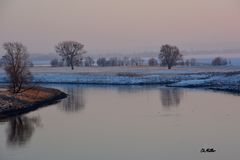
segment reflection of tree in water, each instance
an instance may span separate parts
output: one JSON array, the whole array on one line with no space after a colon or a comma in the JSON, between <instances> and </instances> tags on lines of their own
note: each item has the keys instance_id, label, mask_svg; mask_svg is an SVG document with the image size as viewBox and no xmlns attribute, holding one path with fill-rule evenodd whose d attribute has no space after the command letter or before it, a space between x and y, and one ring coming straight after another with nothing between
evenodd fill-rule
<instances>
[{"instance_id":1,"label":"reflection of tree in water","mask_svg":"<svg viewBox=\"0 0 240 160\"><path fill-rule=\"evenodd\" d=\"M25 145L31 138L36 128L37 127L41 126L41 120L39 116L34 117L30 117L23 116L19 117L15 117L9 120L7 130L7 144L9 145L16 146Z\"/></svg>"},{"instance_id":2,"label":"reflection of tree in water","mask_svg":"<svg viewBox=\"0 0 240 160\"><path fill-rule=\"evenodd\" d=\"M163 107L168 108L168 109L172 107L177 106L179 105L181 100L183 96L183 91L181 89L175 88L162 88L160 91L160 96Z\"/></svg>"},{"instance_id":3,"label":"reflection of tree in water","mask_svg":"<svg viewBox=\"0 0 240 160\"><path fill-rule=\"evenodd\" d=\"M66 90L66 91L68 95L69 96L65 99L64 99L62 104L61 107L64 111L69 112L75 112L79 111L85 107L85 100L84 89L80 87L68 87Z\"/></svg>"}]
</instances>

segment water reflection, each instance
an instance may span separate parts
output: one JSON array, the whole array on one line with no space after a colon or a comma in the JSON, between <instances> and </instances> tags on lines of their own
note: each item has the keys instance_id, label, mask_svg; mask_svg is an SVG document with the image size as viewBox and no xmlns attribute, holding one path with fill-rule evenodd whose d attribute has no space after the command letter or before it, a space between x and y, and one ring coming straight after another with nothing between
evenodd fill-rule
<instances>
[{"instance_id":1,"label":"water reflection","mask_svg":"<svg viewBox=\"0 0 240 160\"><path fill-rule=\"evenodd\" d=\"M128 86L118 86L117 89L118 93L121 94L125 95L127 93L131 94L138 93L142 93L147 90L155 89L157 89L151 86L142 86L130 85Z\"/></svg>"},{"instance_id":2,"label":"water reflection","mask_svg":"<svg viewBox=\"0 0 240 160\"><path fill-rule=\"evenodd\" d=\"M41 126L41 120L40 116L29 117L25 116L21 116L19 117L15 117L9 120L7 126L7 131L6 129L7 135L7 144L11 146L20 146L24 145L28 142L29 142L34 133L35 129L40 126Z\"/></svg>"},{"instance_id":3,"label":"water reflection","mask_svg":"<svg viewBox=\"0 0 240 160\"><path fill-rule=\"evenodd\" d=\"M183 91L182 89L174 88L161 88L160 91L160 97L163 108L164 106L166 109L170 109L171 107L175 107L179 105L181 101L181 100L183 97Z\"/></svg>"},{"instance_id":4,"label":"water reflection","mask_svg":"<svg viewBox=\"0 0 240 160\"><path fill-rule=\"evenodd\" d=\"M77 86L76 87L72 86L69 86L63 90L68 94L68 97L62 101L62 105L60 105L60 108L65 111L68 112L77 112L81 110L85 107L85 92L83 87Z\"/></svg>"},{"instance_id":5,"label":"water reflection","mask_svg":"<svg viewBox=\"0 0 240 160\"><path fill-rule=\"evenodd\" d=\"M203 159L200 152L202 147L211 147L227 152L217 152L216 159L221 159L221 157L230 157L227 159L236 159L240 156L238 150L240 142L239 136L240 132L238 125L240 109L238 105L240 98L235 96L203 91L179 89L173 88L163 88L160 86L153 86L142 88L137 86L133 87L110 86L106 87L97 86L57 85L53 88L58 88L72 96L64 103L76 101L82 99L81 102L85 108L83 115L80 111L73 115L59 109L63 109L63 100L59 103L47 108L43 108L23 116L23 117L1 122L0 131L0 159L19 160L40 159L65 159L62 157L68 157L68 159L96 159L100 160L121 159ZM35 114L40 114L44 128L40 131L33 119ZM229 150L230 145L235 146L236 150ZM18 145L27 143L27 147ZM66 108L71 107L71 105L65 105ZM9 147L7 143L14 145ZM171 110L165 110L166 107ZM204 130L200 128L204 126ZM212 126L215 127L213 131Z\"/></svg>"}]
</instances>

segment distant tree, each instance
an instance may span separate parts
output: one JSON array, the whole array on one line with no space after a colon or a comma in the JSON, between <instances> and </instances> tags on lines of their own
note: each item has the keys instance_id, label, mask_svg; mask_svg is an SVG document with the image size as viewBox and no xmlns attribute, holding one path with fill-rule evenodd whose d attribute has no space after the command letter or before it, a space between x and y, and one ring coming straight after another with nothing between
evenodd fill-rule
<instances>
[{"instance_id":1,"label":"distant tree","mask_svg":"<svg viewBox=\"0 0 240 160\"><path fill-rule=\"evenodd\" d=\"M94 65L94 61L93 58L92 58L88 56L88 57L85 58L85 66L89 67Z\"/></svg>"},{"instance_id":2,"label":"distant tree","mask_svg":"<svg viewBox=\"0 0 240 160\"><path fill-rule=\"evenodd\" d=\"M123 59L119 59L118 57L117 62L118 66L124 66L124 62Z\"/></svg>"},{"instance_id":3,"label":"distant tree","mask_svg":"<svg viewBox=\"0 0 240 160\"><path fill-rule=\"evenodd\" d=\"M56 58L55 58L50 61L51 67L60 67L64 66L63 61L59 60Z\"/></svg>"},{"instance_id":4,"label":"distant tree","mask_svg":"<svg viewBox=\"0 0 240 160\"><path fill-rule=\"evenodd\" d=\"M81 66L84 66L83 59L81 56L78 56L74 58L73 63L74 66L79 66L77 67Z\"/></svg>"},{"instance_id":5,"label":"distant tree","mask_svg":"<svg viewBox=\"0 0 240 160\"><path fill-rule=\"evenodd\" d=\"M154 66L158 65L158 63L157 59L153 58L150 58L148 61L148 65L150 66Z\"/></svg>"},{"instance_id":6,"label":"distant tree","mask_svg":"<svg viewBox=\"0 0 240 160\"><path fill-rule=\"evenodd\" d=\"M130 63L130 58L128 57L124 57L123 60L123 66L129 66L131 62Z\"/></svg>"},{"instance_id":7,"label":"distant tree","mask_svg":"<svg viewBox=\"0 0 240 160\"><path fill-rule=\"evenodd\" d=\"M186 59L185 64L186 66L190 66L190 60L188 59Z\"/></svg>"},{"instance_id":8,"label":"distant tree","mask_svg":"<svg viewBox=\"0 0 240 160\"><path fill-rule=\"evenodd\" d=\"M190 58L192 59L186 59L185 63L183 63L187 66L195 66L196 64L196 59L194 58Z\"/></svg>"},{"instance_id":9,"label":"distant tree","mask_svg":"<svg viewBox=\"0 0 240 160\"><path fill-rule=\"evenodd\" d=\"M78 64L80 62L76 62L79 60L79 56L81 59L82 54L87 53L83 50L84 46L84 45L78 42L72 41L62 41L64 42L59 42L55 47L56 52L61 56L64 61L66 61L67 65L70 66L71 66L72 70L74 69L74 65Z\"/></svg>"},{"instance_id":10,"label":"distant tree","mask_svg":"<svg viewBox=\"0 0 240 160\"><path fill-rule=\"evenodd\" d=\"M139 66L143 65L144 61L144 60L139 57L138 57L131 58L131 62L130 60L131 66Z\"/></svg>"},{"instance_id":11,"label":"distant tree","mask_svg":"<svg viewBox=\"0 0 240 160\"><path fill-rule=\"evenodd\" d=\"M102 57L101 56L98 60L97 58L97 65L102 67L107 66L107 62L106 58Z\"/></svg>"},{"instance_id":12,"label":"distant tree","mask_svg":"<svg viewBox=\"0 0 240 160\"><path fill-rule=\"evenodd\" d=\"M228 63L227 59L221 57L217 57L213 59L212 62L213 67L214 66L218 66L227 65Z\"/></svg>"},{"instance_id":13,"label":"distant tree","mask_svg":"<svg viewBox=\"0 0 240 160\"><path fill-rule=\"evenodd\" d=\"M0 61L0 66L1 68L4 64L3 58L1 58Z\"/></svg>"},{"instance_id":14,"label":"distant tree","mask_svg":"<svg viewBox=\"0 0 240 160\"><path fill-rule=\"evenodd\" d=\"M163 45L161 48L159 56L159 58L163 66L167 65L168 67L168 69L170 69L175 65L178 63L176 62L182 59L182 55L179 50L176 46L167 45Z\"/></svg>"},{"instance_id":15,"label":"distant tree","mask_svg":"<svg viewBox=\"0 0 240 160\"><path fill-rule=\"evenodd\" d=\"M231 59L228 60L228 61L229 66L230 65L232 64Z\"/></svg>"},{"instance_id":16,"label":"distant tree","mask_svg":"<svg viewBox=\"0 0 240 160\"><path fill-rule=\"evenodd\" d=\"M119 66L118 62L118 58L116 57L111 57L108 61L108 65L111 66Z\"/></svg>"},{"instance_id":17,"label":"distant tree","mask_svg":"<svg viewBox=\"0 0 240 160\"><path fill-rule=\"evenodd\" d=\"M195 58L191 58L190 60L190 64L191 66L195 66L197 62Z\"/></svg>"},{"instance_id":18,"label":"distant tree","mask_svg":"<svg viewBox=\"0 0 240 160\"><path fill-rule=\"evenodd\" d=\"M58 63L59 63L57 58L53 59L52 59L50 63L52 67L58 67Z\"/></svg>"},{"instance_id":19,"label":"distant tree","mask_svg":"<svg viewBox=\"0 0 240 160\"><path fill-rule=\"evenodd\" d=\"M2 57L3 61L5 68L4 68L10 83L9 87L10 91L14 94L20 93L25 91L26 90L22 88L29 88L27 87L32 80L32 75L29 69L28 68L28 64L30 63L29 56L27 52L27 48L22 44L17 42L7 42L9 43L4 43L3 46L6 51L6 54Z\"/></svg>"}]
</instances>

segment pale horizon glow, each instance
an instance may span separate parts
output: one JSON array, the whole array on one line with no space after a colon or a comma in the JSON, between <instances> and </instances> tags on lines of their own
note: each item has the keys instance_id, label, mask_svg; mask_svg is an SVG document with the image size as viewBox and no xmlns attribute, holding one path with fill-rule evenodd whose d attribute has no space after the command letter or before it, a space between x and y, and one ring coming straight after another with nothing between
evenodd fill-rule
<instances>
[{"instance_id":1,"label":"pale horizon glow","mask_svg":"<svg viewBox=\"0 0 240 160\"><path fill-rule=\"evenodd\" d=\"M84 44L87 51L91 53L118 52L158 51L160 46L167 43L179 46L180 49L209 49L240 48L240 0L143 0L47 0L36 1L30 0L0 0L0 44L9 41L17 41L21 42L27 46L30 52L35 53L49 53L54 52L54 45L60 41L69 40L73 40L78 41Z\"/></svg>"}]
</instances>

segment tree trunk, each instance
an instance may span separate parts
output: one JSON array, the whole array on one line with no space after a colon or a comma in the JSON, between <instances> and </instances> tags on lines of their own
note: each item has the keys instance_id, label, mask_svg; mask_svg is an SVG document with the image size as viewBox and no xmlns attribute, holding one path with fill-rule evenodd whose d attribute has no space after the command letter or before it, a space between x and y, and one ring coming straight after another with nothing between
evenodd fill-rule
<instances>
[{"instance_id":1,"label":"tree trunk","mask_svg":"<svg viewBox=\"0 0 240 160\"><path fill-rule=\"evenodd\" d=\"M73 60L73 56L71 56L70 61L71 69L74 70L74 65L73 62L74 64Z\"/></svg>"}]
</instances>

